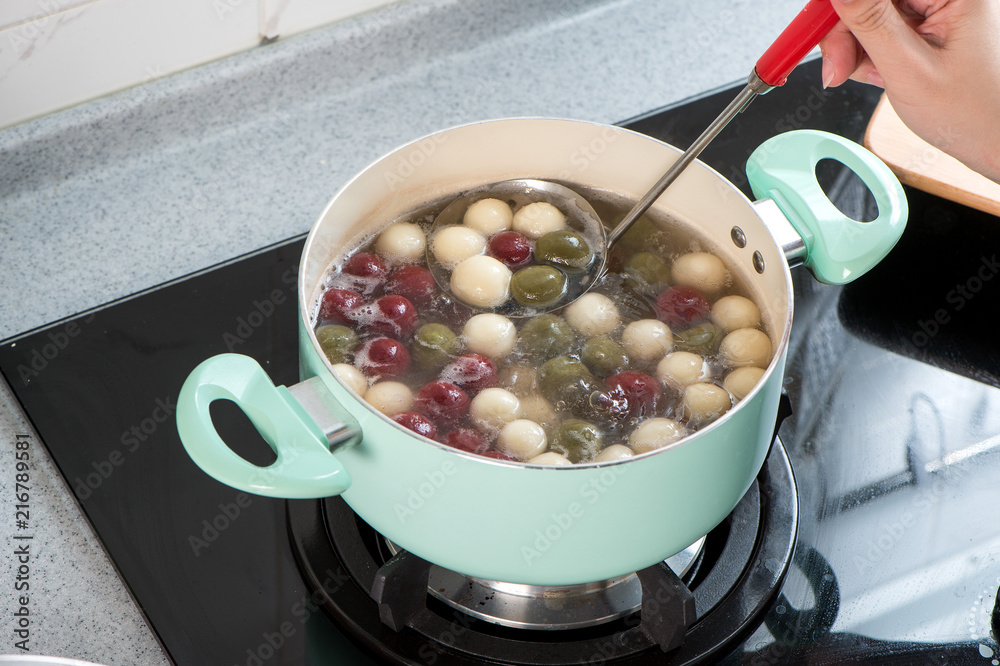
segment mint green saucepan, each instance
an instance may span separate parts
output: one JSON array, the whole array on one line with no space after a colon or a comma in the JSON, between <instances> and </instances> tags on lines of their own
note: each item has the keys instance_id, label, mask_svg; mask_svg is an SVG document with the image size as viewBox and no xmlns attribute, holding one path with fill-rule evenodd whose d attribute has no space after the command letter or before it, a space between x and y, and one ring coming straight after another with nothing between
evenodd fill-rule
<instances>
[{"instance_id":1,"label":"mint green saucepan","mask_svg":"<svg viewBox=\"0 0 1000 666\"><path fill-rule=\"evenodd\" d=\"M557 585L597 581L639 570L682 550L721 522L751 485L766 456L776 416L792 316L790 265L803 263L823 282L840 284L860 276L889 252L902 232L908 211L901 187L889 170L862 147L837 136L811 131L789 132L766 141L749 159L747 170L757 201L752 202L722 176L698 161L691 165L652 209L696 226L755 296L775 353L765 375L737 406L711 425L672 445L619 462L554 468L499 461L458 451L412 433L369 407L334 374L313 333L311 319L327 269L390 222L424 205L487 183L516 178L549 179L638 199L681 152L673 147L622 128L580 121L530 118L487 121L453 128L407 144L372 164L344 186L328 204L307 239L299 270L300 384L276 388L258 364L247 356L223 355L206 360L191 373L178 398L177 425L188 454L209 476L248 493L287 498L316 498L339 495L370 525L397 544L432 563L467 575L515 583ZM864 223L846 218L825 196L814 175L817 162L830 157L852 169L874 194L880 212L876 220ZM278 455L275 464L257 467L236 455L217 434L210 419L209 405L217 399L230 399L242 408Z\"/></svg>"}]
</instances>

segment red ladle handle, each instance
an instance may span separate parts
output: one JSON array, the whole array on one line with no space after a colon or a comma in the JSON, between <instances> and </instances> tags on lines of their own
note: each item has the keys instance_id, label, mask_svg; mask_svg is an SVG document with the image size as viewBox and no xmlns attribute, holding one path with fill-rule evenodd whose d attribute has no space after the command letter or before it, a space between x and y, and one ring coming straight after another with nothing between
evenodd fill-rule
<instances>
[{"instance_id":1,"label":"red ladle handle","mask_svg":"<svg viewBox=\"0 0 1000 666\"><path fill-rule=\"evenodd\" d=\"M755 72L762 81L770 86L775 87L783 85L790 73L800 62L838 22L839 18L832 7L830 0L810 0L807 4L760 58L756 63Z\"/></svg>"}]
</instances>

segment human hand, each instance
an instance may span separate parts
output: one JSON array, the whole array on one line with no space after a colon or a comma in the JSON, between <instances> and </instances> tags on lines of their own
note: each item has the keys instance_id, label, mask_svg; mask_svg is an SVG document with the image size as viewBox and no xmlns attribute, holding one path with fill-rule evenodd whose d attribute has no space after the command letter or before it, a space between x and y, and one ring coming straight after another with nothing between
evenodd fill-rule
<instances>
[{"instance_id":1,"label":"human hand","mask_svg":"<svg viewBox=\"0 0 1000 666\"><path fill-rule=\"evenodd\" d=\"M1000 2L996 0L884 0L830 0L841 21L821 42L824 86L838 86L849 78L883 87L893 107L905 124L921 138L1000 183Z\"/></svg>"}]
</instances>

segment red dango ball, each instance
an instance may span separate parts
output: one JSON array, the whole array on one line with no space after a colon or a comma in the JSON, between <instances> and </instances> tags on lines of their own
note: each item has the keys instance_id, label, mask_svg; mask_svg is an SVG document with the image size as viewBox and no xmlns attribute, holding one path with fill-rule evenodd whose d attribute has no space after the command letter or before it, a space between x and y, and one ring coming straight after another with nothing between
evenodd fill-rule
<instances>
[{"instance_id":1,"label":"red dango ball","mask_svg":"<svg viewBox=\"0 0 1000 666\"><path fill-rule=\"evenodd\" d=\"M385 263L382 258L375 254L363 252L359 252L351 256L345 263L342 269L342 274L353 288L366 295L372 295L385 284L388 272Z\"/></svg>"},{"instance_id":2,"label":"red dango ball","mask_svg":"<svg viewBox=\"0 0 1000 666\"><path fill-rule=\"evenodd\" d=\"M469 353L458 356L448 363L441 371L441 378L453 383L466 390L477 392L496 385L498 377L494 363L491 359L483 355L475 353Z\"/></svg>"},{"instance_id":3,"label":"red dango ball","mask_svg":"<svg viewBox=\"0 0 1000 666\"><path fill-rule=\"evenodd\" d=\"M369 332L401 339L406 338L412 334L416 327L418 317L416 309L407 298L397 295L386 295L377 299L372 303L353 310L348 314L360 327Z\"/></svg>"},{"instance_id":4,"label":"red dango ball","mask_svg":"<svg viewBox=\"0 0 1000 666\"><path fill-rule=\"evenodd\" d=\"M426 267L415 265L406 265L392 272L386 281L385 292L405 297L415 305L421 307L428 305L431 301L436 289L436 283L430 271Z\"/></svg>"},{"instance_id":5,"label":"red dango ball","mask_svg":"<svg viewBox=\"0 0 1000 666\"><path fill-rule=\"evenodd\" d=\"M486 455L491 452L487 451L489 444L483 436L476 430L472 428L462 427L451 431L445 436L443 441L447 445L457 449L477 454Z\"/></svg>"},{"instance_id":6,"label":"red dango ball","mask_svg":"<svg viewBox=\"0 0 1000 666\"><path fill-rule=\"evenodd\" d=\"M358 292L347 289L329 289L323 293L320 304L319 317L320 322L324 324L353 324L349 313L364 304L364 298Z\"/></svg>"},{"instance_id":7,"label":"red dango ball","mask_svg":"<svg viewBox=\"0 0 1000 666\"><path fill-rule=\"evenodd\" d=\"M528 238L518 232L510 231L504 231L493 235L488 244L488 253L503 263L512 270L526 266L532 261L532 247Z\"/></svg>"},{"instance_id":8,"label":"red dango ball","mask_svg":"<svg viewBox=\"0 0 1000 666\"><path fill-rule=\"evenodd\" d=\"M395 339L386 337L382 337L367 340L355 356L355 365L368 377L384 380L399 377L406 372L410 364L410 354L404 345Z\"/></svg>"},{"instance_id":9,"label":"red dango ball","mask_svg":"<svg viewBox=\"0 0 1000 666\"><path fill-rule=\"evenodd\" d=\"M398 413L392 417L395 422L418 434L432 439L436 439L438 434L438 430L435 424L423 414L411 411L406 411Z\"/></svg>"},{"instance_id":10,"label":"red dango ball","mask_svg":"<svg viewBox=\"0 0 1000 666\"><path fill-rule=\"evenodd\" d=\"M654 306L659 319L667 324L671 329L682 330L698 324L707 318L711 306L698 290L687 286L676 286L667 289L660 293Z\"/></svg>"},{"instance_id":11,"label":"red dango ball","mask_svg":"<svg viewBox=\"0 0 1000 666\"><path fill-rule=\"evenodd\" d=\"M653 377L645 373L636 371L623 371L607 378L605 383L608 390L605 395L608 400L607 406L612 415L619 418L649 417L655 413L661 390L659 382Z\"/></svg>"},{"instance_id":12,"label":"red dango ball","mask_svg":"<svg viewBox=\"0 0 1000 666\"><path fill-rule=\"evenodd\" d=\"M470 399L467 393L460 387L450 382L437 380L428 383L419 390L414 398L414 408L424 414L437 423L443 425L454 425L463 419L468 411Z\"/></svg>"}]
</instances>

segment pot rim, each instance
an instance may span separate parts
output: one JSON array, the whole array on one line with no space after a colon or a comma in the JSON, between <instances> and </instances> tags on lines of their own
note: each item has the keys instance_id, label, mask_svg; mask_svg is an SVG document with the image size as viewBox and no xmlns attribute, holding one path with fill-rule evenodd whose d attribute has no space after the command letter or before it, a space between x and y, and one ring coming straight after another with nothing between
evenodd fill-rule
<instances>
[{"instance_id":1,"label":"pot rim","mask_svg":"<svg viewBox=\"0 0 1000 666\"><path fill-rule=\"evenodd\" d=\"M540 470L586 470L599 467L605 468L649 458L694 442L703 435L725 425L743 405L750 402L770 380L787 349L793 316L794 304L790 267L785 259L780 262L786 292L787 312L777 344L767 368L752 390L727 412L711 423L663 447L620 460L562 465L539 465L515 460L505 461L466 452L418 434L406 428L379 411L368 407L363 398L338 376L319 344L311 320L310 301L315 285L305 285L306 258L311 254L320 223L340 196L367 172L394 155L441 134L464 128L493 123L540 120L566 122L604 128L627 133L658 144L678 154L683 153L681 149L653 137L622 127L599 122L570 118L542 116L516 116L479 120L452 126L426 134L401 144L369 163L341 186L326 204L309 231L299 260L298 292L300 324L308 333L313 353L317 354L334 380L355 399L374 415L409 437L434 446L451 454L462 456L479 463ZM687 168L702 168L730 188L746 206L754 210L755 204L744 193L716 170L699 159L695 159ZM782 255L781 249L768 231L768 237Z\"/></svg>"}]
</instances>

